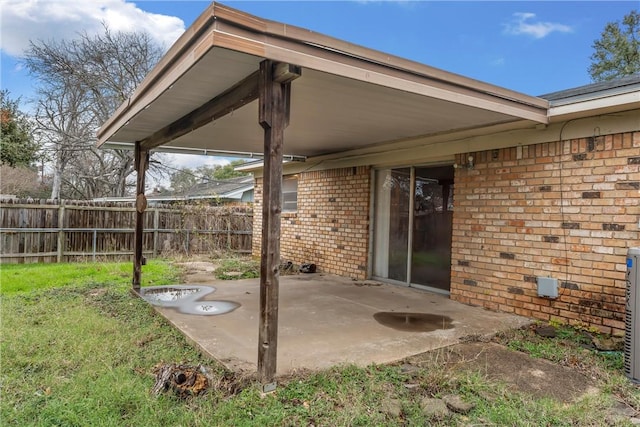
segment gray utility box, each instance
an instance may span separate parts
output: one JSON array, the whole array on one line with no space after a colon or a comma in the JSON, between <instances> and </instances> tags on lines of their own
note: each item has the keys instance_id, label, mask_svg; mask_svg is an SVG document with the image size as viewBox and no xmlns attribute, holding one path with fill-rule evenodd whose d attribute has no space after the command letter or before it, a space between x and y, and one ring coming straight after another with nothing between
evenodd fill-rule
<instances>
[{"instance_id":1,"label":"gray utility box","mask_svg":"<svg viewBox=\"0 0 640 427\"><path fill-rule=\"evenodd\" d=\"M624 363L625 375L634 383L640 383L640 248L629 248L626 261L627 268L626 275L626 297L625 320Z\"/></svg>"},{"instance_id":2,"label":"gray utility box","mask_svg":"<svg viewBox=\"0 0 640 427\"><path fill-rule=\"evenodd\" d=\"M538 296L546 298L554 299L558 298L558 279L549 277L537 277L537 288Z\"/></svg>"}]
</instances>

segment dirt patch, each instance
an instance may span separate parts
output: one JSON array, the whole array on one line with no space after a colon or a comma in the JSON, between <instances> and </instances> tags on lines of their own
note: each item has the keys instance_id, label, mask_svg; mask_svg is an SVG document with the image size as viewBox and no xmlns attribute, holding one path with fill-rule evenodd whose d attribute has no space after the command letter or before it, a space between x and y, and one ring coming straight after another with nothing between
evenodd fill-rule
<instances>
[{"instance_id":1,"label":"dirt patch","mask_svg":"<svg viewBox=\"0 0 640 427\"><path fill-rule=\"evenodd\" d=\"M185 269L186 274L209 272L211 273L214 272L217 266L213 262L197 261L192 261L188 262L184 262L175 264Z\"/></svg>"},{"instance_id":2,"label":"dirt patch","mask_svg":"<svg viewBox=\"0 0 640 427\"><path fill-rule=\"evenodd\" d=\"M198 261L192 261L190 262L184 262L178 263L175 265L182 267L184 271L184 282L188 284L201 284L210 283L216 279L215 272L218 265L212 262Z\"/></svg>"},{"instance_id":3,"label":"dirt patch","mask_svg":"<svg viewBox=\"0 0 640 427\"><path fill-rule=\"evenodd\" d=\"M360 287L378 287L382 285L380 282L370 281L366 280L364 281L355 281L354 280L353 285Z\"/></svg>"},{"instance_id":4,"label":"dirt patch","mask_svg":"<svg viewBox=\"0 0 640 427\"><path fill-rule=\"evenodd\" d=\"M184 283L189 284L210 284L215 281L218 280L213 272L211 273L207 273L189 274L185 275Z\"/></svg>"},{"instance_id":5,"label":"dirt patch","mask_svg":"<svg viewBox=\"0 0 640 427\"><path fill-rule=\"evenodd\" d=\"M565 403L575 401L583 396L597 391L594 382L589 378L576 370L555 364L549 361L532 357L524 353L511 350L499 344L488 342L473 342L459 344L442 349L426 353L409 358L407 362L414 365L424 367L434 364L442 365L452 370L463 370L477 372L491 380L502 382L515 391L525 393L539 398L544 397L552 398Z\"/></svg>"},{"instance_id":6,"label":"dirt patch","mask_svg":"<svg viewBox=\"0 0 640 427\"><path fill-rule=\"evenodd\" d=\"M102 297L107 293L107 289L105 288L97 288L99 289L94 289L90 291L89 291L87 295L92 298L98 298Z\"/></svg>"}]
</instances>

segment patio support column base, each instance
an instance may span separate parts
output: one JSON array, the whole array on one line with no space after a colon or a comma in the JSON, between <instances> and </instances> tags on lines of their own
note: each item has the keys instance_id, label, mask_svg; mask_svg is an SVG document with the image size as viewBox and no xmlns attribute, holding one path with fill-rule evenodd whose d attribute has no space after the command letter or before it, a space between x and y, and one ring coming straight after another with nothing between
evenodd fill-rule
<instances>
[{"instance_id":1,"label":"patio support column base","mask_svg":"<svg viewBox=\"0 0 640 427\"><path fill-rule=\"evenodd\" d=\"M145 178L149 163L149 151L141 148L140 142L136 142L134 154L135 168L137 172L136 199L135 203L136 211L136 216L134 236L134 255L133 272L132 287L135 292L139 292L141 284L141 268L144 263L143 252L144 213L147 206L147 201L144 193L145 189Z\"/></svg>"}]
</instances>

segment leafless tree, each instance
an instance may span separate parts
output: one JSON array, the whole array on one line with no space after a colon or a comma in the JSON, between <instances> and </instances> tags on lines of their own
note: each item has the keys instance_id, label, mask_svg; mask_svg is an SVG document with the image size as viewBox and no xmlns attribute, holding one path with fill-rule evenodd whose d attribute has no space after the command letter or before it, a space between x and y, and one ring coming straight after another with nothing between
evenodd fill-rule
<instances>
[{"instance_id":1,"label":"leafless tree","mask_svg":"<svg viewBox=\"0 0 640 427\"><path fill-rule=\"evenodd\" d=\"M42 181L38 176L38 172L37 168L24 166L12 167L8 165L0 165L0 194L5 195L14 195L21 198L26 197L39 198L46 198L49 192L49 188Z\"/></svg>"},{"instance_id":2,"label":"leafless tree","mask_svg":"<svg viewBox=\"0 0 640 427\"><path fill-rule=\"evenodd\" d=\"M53 164L53 181L51 198L90 198L110 196L124 196L133 185L131 177L134 170L132 152L125 150L99 150L95 147L97 130L108 118L132 93L162 55L162 49L145 32L112 32L105 24L103 33L92 36L82 32L76 39L64 40L32 41L24 61L31 74L38 80L37 130ZM158 162L152 162L151 174L164 174Z\"/></svg>"}]
</instances>

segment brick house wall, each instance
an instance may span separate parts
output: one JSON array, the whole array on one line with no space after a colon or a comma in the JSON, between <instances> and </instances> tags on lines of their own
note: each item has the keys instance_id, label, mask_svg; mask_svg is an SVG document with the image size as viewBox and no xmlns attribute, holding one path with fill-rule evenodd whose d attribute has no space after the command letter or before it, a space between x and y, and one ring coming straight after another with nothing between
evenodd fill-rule
<instances>
[{"instance_id":1,"label":"brick house wall","mask_svg":"<svg viewBox=\"0 0 640 427\"><path fill-rule=\"evenodd\" d=\"M624 329L626 253L628 246L640 246L640 132L634 132L473 153L475 166L471 169L456 169L454 203L451 298L461 302L534 318L596 328L605 333L621 334ZM559 298L552 300L537 297L536 276L556 277L560 283ZM457 163L464 164L468 154L458 156Z\"/></svg>"},{"instance_id":2,"label":"brick house wall","mask_svg":"<svg viewBox=\"0 0 640 427\"><path fill-rule=\"evenodd\" d=\"M624 329L626 254L628 246L640 246L640 132L633 132L470 153L474 156L474 169L458 168L455 173L452 249L451 298L460 302L539 319L595 328L604 333L622 334ZM366 279L369 245L370 167L361 166L321 171L303 172L298 175L298 212L282 213L281 259L297 263L310 262L317 264L319 271L360 279ZM253 255L260 256L262 180L257 178L255 191ZM559 297L554 300L537 297L536 276L557 278L560 284ZM464 164L469 153L458 155L455 163Z\"/></svg>"},{"instance_id":3,"label":"brick house wall","mask_svg":"<svg viewBox=\"0 0 640 427\"><path fill-rule=\"evenodd\" d=\"M320 171L304 172L298 174L298 197L297 212L283 212L281 222L281 259L299 264L307 262L316 264L319 271L360 279L366 278L368 253L370 193L370 168L361 166ZM253 256L260 256L262 221L262 179L257 177L255 189L253 248Z\"/></svg>"}]
</instances>

